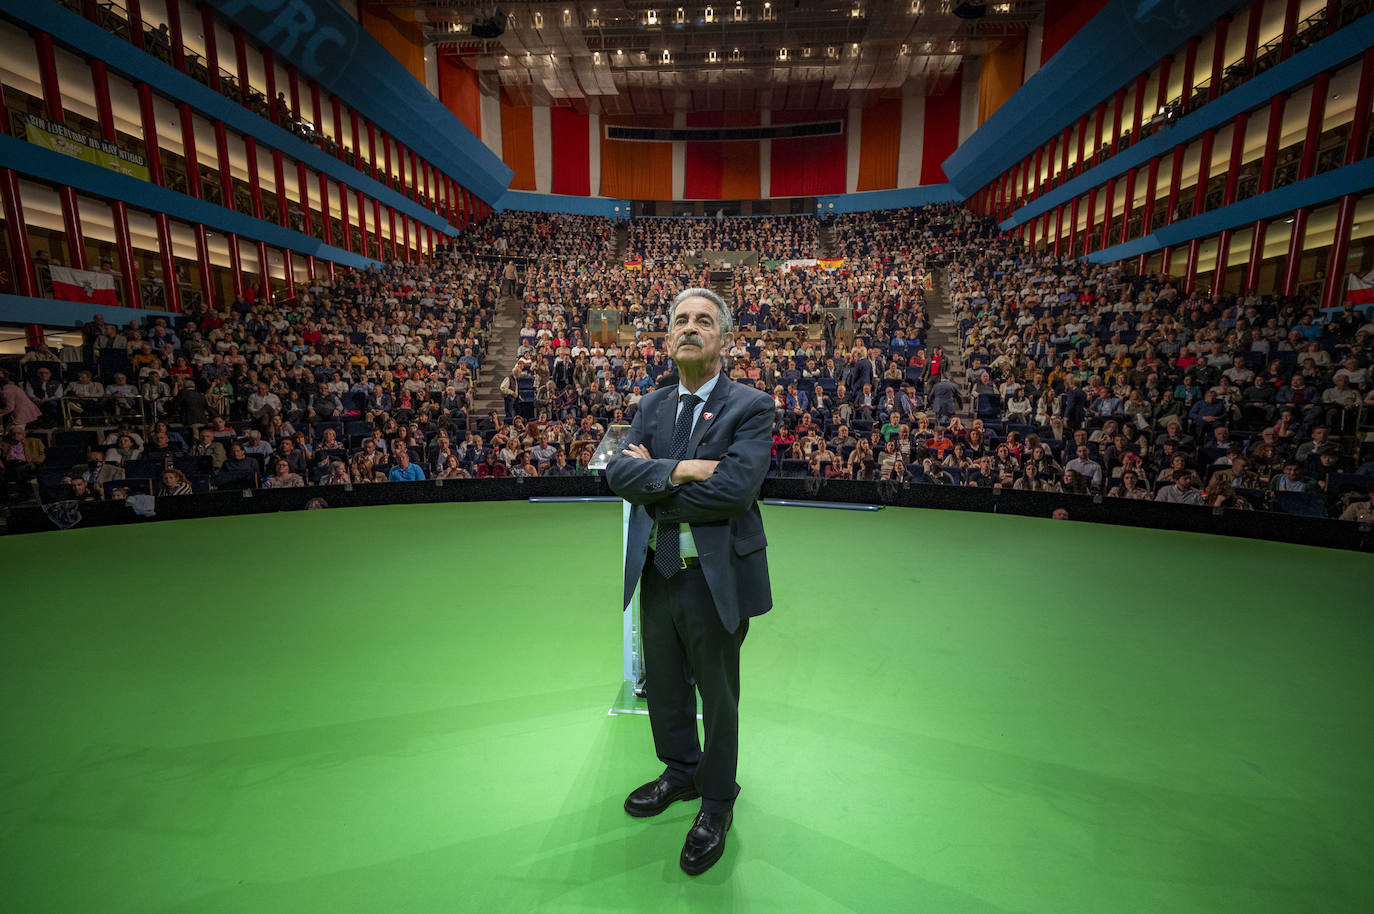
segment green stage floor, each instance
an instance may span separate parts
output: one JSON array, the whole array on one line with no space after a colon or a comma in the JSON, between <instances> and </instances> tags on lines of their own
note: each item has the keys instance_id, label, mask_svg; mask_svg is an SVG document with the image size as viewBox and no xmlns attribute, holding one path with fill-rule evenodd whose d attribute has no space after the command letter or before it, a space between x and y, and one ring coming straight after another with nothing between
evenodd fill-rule
<instances>
[{"instance_id":1,"label":"green stage floor","mask_svg":"<svg viewBox=\"0 0 1374 914\"><path fill-rule=\"evenodd\" d=\"M765 507L776 608L752 626L743 655L741 793L724 860L694 880L676 862L695 804L678 804L655 820L631 820L620 807L626 792L658 773L647 717L606 713L620 688L619 505L494 503L315 511L48 533L0 540L4 592L0 663L5 751L0 758L0 874L7 912L198 912L854 911L1184 913L1374 911L1374 629L1371 556L1252 541L1013 517L899 509L872 513Z\"/></svg>"}]
</instances>

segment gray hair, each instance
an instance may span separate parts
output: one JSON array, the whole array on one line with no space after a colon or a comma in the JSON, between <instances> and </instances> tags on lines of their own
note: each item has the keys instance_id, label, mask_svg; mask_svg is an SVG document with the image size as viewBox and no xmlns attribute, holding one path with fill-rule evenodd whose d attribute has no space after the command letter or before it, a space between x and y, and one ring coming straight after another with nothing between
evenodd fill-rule
<instances>
[{"instance_id":1,"label":"gray hair","mask_svg":"<svg viewBox=\"0 0 1374 914\"><path fill-rule=\"evenodd\" d=\"M671 327L676 308L685 300L692 297L703 297L714 304L718 313L718 320L722 333L730 333L733 329L733 322L732 313L728 304L715 291L705 288L690 288L682 290L674 299L669 314L669 323Z\"/></svg>"}]
</instances>

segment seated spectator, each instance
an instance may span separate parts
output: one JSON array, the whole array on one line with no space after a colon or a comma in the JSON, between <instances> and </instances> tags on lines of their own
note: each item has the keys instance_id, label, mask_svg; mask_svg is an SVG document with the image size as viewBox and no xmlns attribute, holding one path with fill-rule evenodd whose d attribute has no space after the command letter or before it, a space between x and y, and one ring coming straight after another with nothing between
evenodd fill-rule
<instances>
[{"instance_id":1,"label":"seated spectator","mask_svg":"<svg viewBox=\"0 0 1374 914\"><path fill-rule=\"evenodd\" d=\"M12 381L7 370L0 368L0 420L7 425L23 427L36 421L43 415L42 411L19 386Z\"/></svg>"},{"instance_id":2,"label":"seated spectator","mask_svg":"<svg viewBox=\"0 0 1374 914\"><path fill-rule=\"evenodd\" d=\"M348 469L342 460L334 459L329 462L327 471L320 483L324 485L342 485L352 482Z\"/></svg>"},{"instance_id":3,"label":"seated spectator","mask_svg":"<svg viewBox=\"0 0 1374 914\"><path fill-rule=\"evenodd\" d=\"M1200 491L1193 486L1193 473L1188 470L1181 470L1174 473L1172 484L1162 487L1155 495L1155 502L1180 504L1201 505L1202 499Z\"/></svg>"},{"instance_id":4,"label":"seated spectator","mask_svg":"<svg viewBox=\"0 0 1374 914\"><path fill-rule=\"evenodd\" d=\"M1274 493L1285 492L1314 493L1319 492L1320 488L1315 480L1306 477L1300 464L1295 459L1284 463L1283 472L1270 479L1269 490Z\"/></svg>"},{"instance_id":5,"label":"seated spectator","mask_svg":"<svg viewBox=\"0 0 1374 914\"><path fill-rule=\"evenodd\" d=\"M1367 496L1363 499L1352 501L1344 510L1338 518L1343 521L1362 523L1374 523L1374 488L1371 489Z\"/></svg>"},{"instance_id":6,"label":"seated spectator","mask_svg":"<svg viewBox=\"0 0 1374 914\"><path fill-rule=\"evenodd\" d=\"M388 481L418 481L426 478L423 468L417 463L412 462L408 451L403 442L398 441L393 443L392 453L393 457L393 464L388 474Z\"/></svg>"},{"instance_id":7,"label":"seated spectator","mask_svg":"<svg viewBox=\"0 0 1374 914\"><path fill-rule=\"evenodd\" d=\"M1109 497L1139 500L1155 500L1155 495L1143 482L1137 472L1133 470L1125 470L1121 476L1120 483L1114 487L1107 493Z\"/></svg>"},{"instance_id":8,"label":"seated spectator","mask_svg":"<svg viewBox=\"0 0 1374 914\"><path fill-rule=\"evenodd\" d=\"M142 444L136 444L133 435L127 433L123 433L118 435L114 446L108 449L104 455L106 461L123 465L132 460L139 459L143 453Z\"/></svg>"},{"instance_id":9,"label":"seated spectator","mask_svg":"<svg viewBox=\"0 0 1374 914\"><path fill-rule=\"evenodd\" d=\"M281 456L269 461L270 474L264 477L261 482L262 489L301 487L305 485L303 478L299 473L293 471L288 460Z\"/></svg>"},{"instance_id":10,"label":"seated spectator","mask_svg":"<svg viewBox=\"0 0 1374 914\"><path fill-rule=\"evenodd\" d=\"M254 487L259 473L259 464L256 459L248 455L241 444L234 442L230 445L229 456L214 475L214 484L219 489L241 489Z\"/></svg>"},{"instance_id":11,"label":"seated spectator","mask_svg":"<svg viewBox=\"0 0 1374 914\"><path fill-rule=\"evenodd\" d=\"M182 471L174 467L168 467L163 472L161 478L161 484L155 493L158 497L180 495L188 495L192 493L192 486L189 480Z\"/></svg>"}]
</instances>

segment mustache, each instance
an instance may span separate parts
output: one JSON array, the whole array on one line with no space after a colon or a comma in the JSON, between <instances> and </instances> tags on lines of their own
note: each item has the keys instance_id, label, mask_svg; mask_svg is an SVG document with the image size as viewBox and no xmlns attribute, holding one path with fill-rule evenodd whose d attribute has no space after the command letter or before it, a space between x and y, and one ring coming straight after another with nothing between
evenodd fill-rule
<instances>
[{"instance_id":1,"label":"mustache","mask_svg":"<svg viewBox=\"0 0 1374 914\"><path fill-rule=\"evenodd\" d=\"M679 346L690 343L700 346L704 346L703 340L697 335L689 333L679 339L677 345Z\"/></svg>"}]
</instances>

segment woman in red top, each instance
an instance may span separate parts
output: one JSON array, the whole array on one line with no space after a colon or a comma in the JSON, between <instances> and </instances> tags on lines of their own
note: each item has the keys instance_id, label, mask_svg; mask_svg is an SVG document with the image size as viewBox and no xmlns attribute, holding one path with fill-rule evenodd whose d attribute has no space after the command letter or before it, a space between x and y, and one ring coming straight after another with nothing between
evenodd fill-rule
<instances>
[{"instance_id":1,"label":"woman in red top","mask_svg":"<svg viewBox=\"0 0 1374 914\"><path fill-rule=\"evenodd\" d=\"M943 368L943 363L944 357L942 347L935 347L934 352L930 358L929 367L930 365L929 375L932 382L938 380Z\"/></svg>"}]
</instances>

